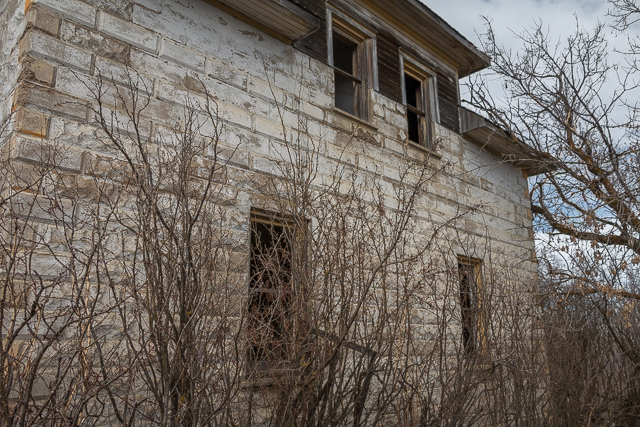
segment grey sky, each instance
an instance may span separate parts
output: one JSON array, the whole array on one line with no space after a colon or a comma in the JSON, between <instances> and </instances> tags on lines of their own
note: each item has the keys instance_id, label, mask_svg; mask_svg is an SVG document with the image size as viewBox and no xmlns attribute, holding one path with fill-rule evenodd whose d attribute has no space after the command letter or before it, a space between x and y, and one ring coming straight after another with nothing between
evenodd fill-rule
<instances>
[{"instance_id":1,"label":"grey sky","mask_svg":"<svg viewBox=\"0 0 640 427\"><path fill-rule=\"evenodd\" d=\"M595 26L598 21L607 22L611 19L605 16L609 6L605 0L452 0L445 2L438 0L421 0L435 12L448 22L473 43L479 45L476 33L484 32L484 23L480 16L486 16L491 20L498 39L506 45L511 45L513 41L513 36L510 31L521 32L523 28L530 27L538 20L549 26L550 34L555 36L568 35L575 27L574 13L578 18L581 27L589 29Z\"/></svg>"},{"instance_id":2,"label":"grey sky","mask_svg":"<svg viewBox=\"0 0 640 427\"><path fill-rule=\"evenodd\" d=\"M564 44L566 38L576 31L576 16L580 27L590 32L599 22L607 24L612 22L612 18L607 16L607 12L611 7L606 0L451 0L444 2L440 0L420 0L424 3L473 43L480 48L479 35L487 30L482 15L491 21L498 43L514 50L519 50L522 46L513 33L521 33L541 22L550 35L551 39ZM611 53L616 48L625 50L628 35L636 35L640 25L636 25L624 34L615 33L611 30L605 30ZM490 84L492 94L499 99L502 87L497 80ZM609 60L623 62L622 56L613 53ZM466 99L466 92L463 85L461 96ZM616 86L613 80L611 90Z\"/></svg>"}]
</instances>

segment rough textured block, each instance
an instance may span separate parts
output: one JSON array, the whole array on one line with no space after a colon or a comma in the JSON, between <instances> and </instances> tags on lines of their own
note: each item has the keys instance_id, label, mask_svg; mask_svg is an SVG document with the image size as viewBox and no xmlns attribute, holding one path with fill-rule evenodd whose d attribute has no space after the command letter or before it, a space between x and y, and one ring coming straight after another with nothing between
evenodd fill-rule
<instances>
[{"instance_id":1,"label":"rough textured block","mask_svg":"<svg viewBox=\"0 0 640 427\"><path fill-rule=\"evenodd\" d=\"M16 130L28 134L42 137L46 137L48 126L48 117L43 114L27 109L20 109L17 115L16 126Z\"/></svg>"},{"instance_id":2,"label":"rough textured block","mask_svg":"<svg viewBox=\"0 0 640 427\"><path fill-rule=\"evenodd\" d=\"M51 64L43 60L29 57L25 57L22 62L23 69L22 72L21 79L34 81L43 84L51 86L53 84L55 76L55 67Z\"/></svg>"},{"instance_id":3,"label":"rough textured block","mask_svg":"<svg viewBox=\"0 0 640 427\"><path fill-rule=\"evenodd\" d=\"M50 36L38 31L29 31L22 41L20 47L20 54L22 58L26 55L43 58L57 62L82 71L89 72L91 65L91 54L85 51L64 43Z\"/></svg>"},{"instance_id":4,"label":"rough textured block","mask_svg":"<svg viewBox=\"0 0 640 427\"><path fill-rule=\"evenodd\" d=\"M87 50L91 51L97 55L123 63L127 63L129 59L130 46L100 33L75 24L67 21L61 23L60 32L60 38L66 42Z\"/></svg>"},{"instance_id":5,"label":"rough textured block","mask_svg":"<svg viewBox=\"0 0 640 427\"><path fill-rule=\"evenodd\" d=\"M58 32L60 24L60 18L44 10L36 8L31 8L27 14L26 19L30 25L54 36L58 35Z\"/></svg>"},{"instance_id":6,"label":"rough textured block","mask_svg":"<svg viewBox=\"0 0 640 427\"><path fill-rule=\"evenodd\" d=\"M151 10L158 13L162 11L163 1L164 0L134 0L134 6L138 5Z\"/></svg>"},{"instance_id":7,"label":"rough textured block","mask_svg":"<svg viewBox=\"0 0 640 427\"><path fill-rule=\"evenodd\" d=\"M210 77L215 79L240 88L245 89L247 88L247 75L238 72L217 61L207 58L206 67L206 74Z\"/></svg>"},{"instance_id":8,"label":"rough textured block","mask_svg":"<svg viewBox=\"0 0 640 427\"><path fill-rule=\"evenodd\" d=\"M132 14L133 4L131 0L82 0L103 11L126 20L131 20Z\"/></svg>"},{"instance_id":9,"label":"rough textured block","mask_svg":"<svg viewBox=\"0 0 640 427\"><path fill-rule=\"evenodd\" d=\"M127 87L132 86L143 93L152 94L154 84L153 80L139 73L135 70L124 66L123 64L101 58L96 58L94 66L95 66L95 71L94 75L103 77L103 78L117 82Z\"/></svg>"},{"instance_id":10,"label":"rough textured block","mask_svg":"<svg viewBox=\"0 0 640 427\"><path fill-rule=\"evenodd\" d=\"M89 26L94 28L96 19L96 9L86 4L76 0L34 0L33 2L34 6L49 10L66 18Z\"/></svg>"},{"instance_id":11,"label":"rough textured block","mask_svg":"<svg viewBox=\"0 0 640 427\"><path fill-rule=\"evenodd\" d=\"M274 85L267 82L266 81L251 77L248 82L248 90L252 93L262 97L270 101L280 103L278 104L283 104L284 100L284 92L280 89Z\"/></svg>"},{"instance_id":12,"label":"rough textured block","mask_svg":"<svg viewBox=\"0 0 640 427\"><path fill-rule=\"evenodd\" d=\"M16 93L16 104L21 105L36 106L40 109L44 109L70 116L80 120L86 120L87 108L86 103L72 97L59 92L53 89L23 82L19 87Z\"/></svg>"},{"instance_id":13,"label":"rough textured block","mask_svg":"<svg viewBox=\"0 0 640 427\"><path fill-rule=\"evenodd\" d=\"M44 140L25 137L19 137L15 139L12 156L16 159L31 163L52 166L62 169L77 172L81 171L82 159L82 151L77 149L59 144L51 144Z\"/></svg>"},{"instance_id":14,"label":"rough textured block","mask_svg":"<svg viewBox=\"0 0 640 427\"><path fill-rule=\"evenodd\" d=\"M304 113L308 115L321 121L324 119L324 111L316 106L312 104L305 101L300 102L301 111Z\"/></svg>"},{"instance_id":15,"label":"rough textured block","mask_svg":"<svg viewBox=\"0 0 640 427\"><path fill-rule=\"evenodd\" d=\"M158 38L157 34L151 31L145 29L139 26L115 17L105 13L101 13L98 28L105 33L119 39L145 50L155 52L157 48Z\"/></svg>"},{"instance_id":16,"label":"rough textured block","mask_svg":"<svg viewBox=\"0 0 640 427\"><path fill-rule=\"evenodd\" d=\"M260 117L255 117L255 131L260 134L271 137L279 139L284 139L285 134L285 130L282 124L266 120Z\"/></svg>"}]
</instances>

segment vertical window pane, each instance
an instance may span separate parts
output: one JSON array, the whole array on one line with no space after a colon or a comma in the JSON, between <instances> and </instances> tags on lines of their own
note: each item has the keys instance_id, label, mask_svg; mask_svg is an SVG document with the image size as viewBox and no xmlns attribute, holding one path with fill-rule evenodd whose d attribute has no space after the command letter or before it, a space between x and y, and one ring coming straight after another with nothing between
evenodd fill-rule
<instances>
[{"instance_id":1,"label":"vertical window pane","mask_svg":"<svg viewBox=\"0 0 640 427\"><path fill-rule=\"evenodd\" d=\"M419 144L421 143L420 138L420 129L419 131L420 123L420 118L417 114L413 112L407 111L408 129L408 139Z\"/></svg>"},{"instance_id":2,"label":"vertical window pane","mask_svg":"<svg viewBox=\"0 0 640 427\"><path fill-rule=\"evenodd\" d=\"M335 75L335 101L336 107L355 116L355 82L348 78L337 73Z\"/></svg>"},{"instance_id":3,"label":"vertical window pane","mask_svg":"<svg viewBox=\"0 0 640 427\"><path fill-rule=\"evenodd\" d=\"M407 104L412 106L418 109L422 110L421 105L420 99L421 95L421 82L414 78L406 74L405 75L405 90L406 100Z\"/></svg>"},{"instance_id":4,"label":"vertical window pane","mask_svg":"<svg viewBox=\"0 0 640 427\"><path fill-rule=\"evenodd\" d=\"M352 75L354 74L354 67L353 65L357 44L354 43L334 32L333 35L333 65L338 68Z\"/></svg>"}]
</instances>

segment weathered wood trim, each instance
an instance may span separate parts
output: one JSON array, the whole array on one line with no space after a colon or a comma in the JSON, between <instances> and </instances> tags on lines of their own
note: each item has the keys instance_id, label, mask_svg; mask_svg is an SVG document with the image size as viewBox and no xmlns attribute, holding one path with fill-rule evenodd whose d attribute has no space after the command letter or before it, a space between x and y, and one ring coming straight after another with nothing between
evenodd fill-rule
<instances>
[{"instance_id":1,"label":"weathered wood trim","mask_svg":"<svg viewBox=\"0 0 640 427\"><path fill-rule=\"evenodd\" d=\"M241 20L288 44L292 44L317 30L322 23L319 18L290 0L260 0L262 13L256 15L256 11L251 3L255 0L206 0L207 2Z\"/></svg>"}]
</instances>

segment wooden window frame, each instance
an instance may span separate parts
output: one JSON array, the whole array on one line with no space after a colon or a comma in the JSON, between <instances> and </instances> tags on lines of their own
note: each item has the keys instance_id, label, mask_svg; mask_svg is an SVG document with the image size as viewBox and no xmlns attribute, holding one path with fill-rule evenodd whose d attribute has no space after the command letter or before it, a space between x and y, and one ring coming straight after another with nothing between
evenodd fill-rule
<instances>
[{"instance_id":1,"label":"wooden window frame","mask_svg":"<svg viewBox=\"0 0 640 427\"><path fill-rule=\"evenodd\" d=\"M251 368L259 370L267 370L286 360L286 350L278 347L286 346L285 330L288 317L291 302L282 299L291 293L292 256L291 239L294 227L291 223L274 214L252 209L250 217L250 263L247 306L248 314L248 335L251 336L251 331L265 329L267 338L271 339L270 334L274 336L273 341L263 342L265 338L261 336L250 342L247 351L247 359ZM280 265L279 268L287 269L289 277L284 279L287 283L279 283L280 277L276 283L261 284L256 276L265 274L254 271L256 260L256 248L254 243L256 223L271 227L283 228L281 232L287 240L286 244L288 253L287 258L288 265ZM260 317L265 313L270 319L268 325L252 325L252 322L261 322ZM281 335L282 342L278 343L275 337ZM255 320L252 311L255 307ZM279 264L284 260L278 260ZM267 275L273 272L267 271Z\"/></svg>"},{"instance_id":2,"label":"wooden window frame","mask_svg":"<svg viewBox=\"0 0 640 427\"><path fill-rule=\"evenodd\" d=\"M482 260L459 255L457 258L458 266L458 279L460 296L461 332L462 346L465 355L469 356L485 350L487 346L486 330L483 313L483 303L482 296L483 292L482 279ZM473 276L473 280L465 280L464 272Z\"/></svg>"},{"instance_id":3,"label":"wooden window frame","mask_svg":"<svg viewBox=\"0 0 640 427\"><path fill-rule=\"evenodd\" d=\"M276 375L280 369L291 369L297 362L290 360L289 347L295 334L300 335L299 328L304 326L306 322L299 323L300 316L304 316L307 311L306 303L299 298L299 277L295 276L295 270L305 269L307 260L307 246L308 220L301 225L291 218L274 213L258 209L251 209L250 216L250 223L249 272L247 310L248 317L247 330L249 339L247 350L247 373L254 372L262 372L262 379ZM254 238L255 224L262 224L267 226L282 227L288 252L285 278L283 283L284 289L269 285L260 287L257 283L254 268ZM269 320L266 333L267 337L281 335L281 341L263 342L261 337L254 341L250 340L252 328L261 329L263 325L252 325L253 321L263 320L260 315L253 319L251 310L254 303L259 304L271 298L262 298L262 295L274 295L283 305L274 307L267 302L267 314L283 317L273 323L273 318ZM257 347L266 344L266 350ZM284 327L283 331L277 331L278 327ZM271 327L277 328L272 332Z\"/></svg>"},{"instance_id":4,"label":"wooden window frame","mask_svg":"<svg viewBox=\"0 0 640 427\"><path fill-rule=\"evenodd\" d=\"M376 41L376 33L350 18L344 13L328 5L327 10L327 28L328 64L335 70L333 75L352 80L355 86L354 93L354 111L350 112L336 106L337 94L334 92L334 106L340 111L362 120L369 121L371 116L370 98L369 91L378 89ZM353 60L353 75L334 66L334 34L356 45L355 54Z\"/></svg>"},{"instance_id":5,"label":"wooden window frame","mask_svg":"<svg viewBox=\"0 0 640 427\"><path fill-rule=\"evenodd\" d=\"M404 52L400 52L400 73L402 96L402 101L407 110L407 142L419 145L428 149L433 149L433 140L432 123L439 123L439 111L437 97L437 78L436 73L421 64L419 60L411 56ZM418 108L408 105L406 89L406 81L405 74L420 82L420 93L417 97L420 105ZM409 121L408 117L410 112L418 115L419 119L418 123L419 141L414 141L409 139Z\"/></svg>"}]
</instances>

